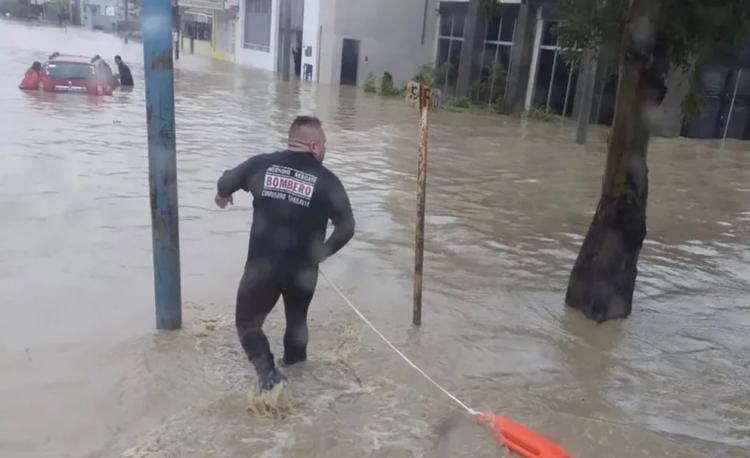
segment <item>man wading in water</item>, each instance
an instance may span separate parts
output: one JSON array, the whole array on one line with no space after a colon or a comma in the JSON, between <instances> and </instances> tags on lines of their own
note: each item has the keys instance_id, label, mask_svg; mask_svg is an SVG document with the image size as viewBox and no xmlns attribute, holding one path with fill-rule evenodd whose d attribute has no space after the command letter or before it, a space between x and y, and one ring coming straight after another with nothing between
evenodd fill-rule
<instances>
[{"instance_id":1,"label":"man wading in water","mask_svg":"<svg viewBox=\"0 0 750 458\"><path fill-rule=\"evenodd\" d=\"M308 341L307 314L317 283L319 264L345 246L353 236L355 223L346 191L335 174L322 165L326 150L326 138L319 119L312 117L298 117L289 129L288 150L258 155L224 173L218 181L218 192L214 202L222 209L233 203L232 194L241 189L253 194L253 214L248 257L237 295L236 324L242 346L258 374L258 393L268 392L287 378L276 369L267 337L261 327L281 295L284 300L286 320L283 363L288 366L306 360L306 349ZM334 230L329 239L325 240L328 219L332 221Z\"/></svg>"}]
</instances>

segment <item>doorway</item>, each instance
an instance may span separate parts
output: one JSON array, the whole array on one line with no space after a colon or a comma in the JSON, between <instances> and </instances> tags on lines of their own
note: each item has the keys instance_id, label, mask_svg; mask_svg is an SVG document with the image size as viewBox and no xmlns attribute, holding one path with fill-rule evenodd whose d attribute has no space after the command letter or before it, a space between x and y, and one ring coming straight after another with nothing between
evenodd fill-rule
<instances>
[{"instance_id":1,"label":"doorway","mask_svg":"<svg viewBox=\"0 0 750 458\"><path fill-rule=\"evenodd\" d=\"M359 58L360 40L344 39L343 42L341 66L340 85L357 85L357 78Z\"/></svg>"}]
</instances>

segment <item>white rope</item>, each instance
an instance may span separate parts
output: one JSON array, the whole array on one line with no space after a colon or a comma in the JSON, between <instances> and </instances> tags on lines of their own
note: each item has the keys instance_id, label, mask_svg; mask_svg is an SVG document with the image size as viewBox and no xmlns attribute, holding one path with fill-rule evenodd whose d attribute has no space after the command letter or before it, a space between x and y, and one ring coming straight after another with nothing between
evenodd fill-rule
<instances>
[{"instance_id":1,"label":"white rope","mask_svg":"<svg viewBox=\"0 0 750 458\"><path fill-rule=\"evenodd\" d=\"M472 416L476 416L479 412L469 407L455 396L445 389L424 371L413 362L393 344L363 315L349 299L328 277L321 269L320 274L332 288L367 326L368 326L397 354L409 365L418 372L438 389L465 410Z\"/></svg>"}]
</instances>

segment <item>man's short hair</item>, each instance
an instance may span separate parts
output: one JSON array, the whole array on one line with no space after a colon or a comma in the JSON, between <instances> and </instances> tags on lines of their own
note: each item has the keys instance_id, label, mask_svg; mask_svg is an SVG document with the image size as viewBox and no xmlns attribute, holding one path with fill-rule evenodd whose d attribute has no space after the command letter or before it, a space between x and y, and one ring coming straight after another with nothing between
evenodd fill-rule
<instances>
[{"instance_id":1,"label":"man's short hair","mask_svg":"<svg viewBox=\"0 0 750 458\"><path fill-rule=\"evenodd\" d=\"M317 117L313 116L298 116L294 121L291 126L289 130L289 138L291 139L297 137L299 132L305 128L309 128L322 129L322 123Z\"/></svg>"}]
</instances>

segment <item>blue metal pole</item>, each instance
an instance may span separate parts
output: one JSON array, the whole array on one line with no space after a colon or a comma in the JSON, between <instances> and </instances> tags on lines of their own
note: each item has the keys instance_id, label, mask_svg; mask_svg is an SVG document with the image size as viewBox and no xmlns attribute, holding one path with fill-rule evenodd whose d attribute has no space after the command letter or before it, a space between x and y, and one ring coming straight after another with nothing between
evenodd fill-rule
<instances>
[{"instance_id":1,"label":"blue metal pole","mask_svg":"<svg viewBox=\"0 0 750 458\"><path fill-rule=\"evenodd\" d=\"M143 2L142 18L148 138L150 200L152 223L153 253L155 288L156 324L158 330L172 330L181 328L181 301L178 208L176 167L175 118L172 48L172 11L171 0L149 0Z\"/></svg>"}]
</instances>

